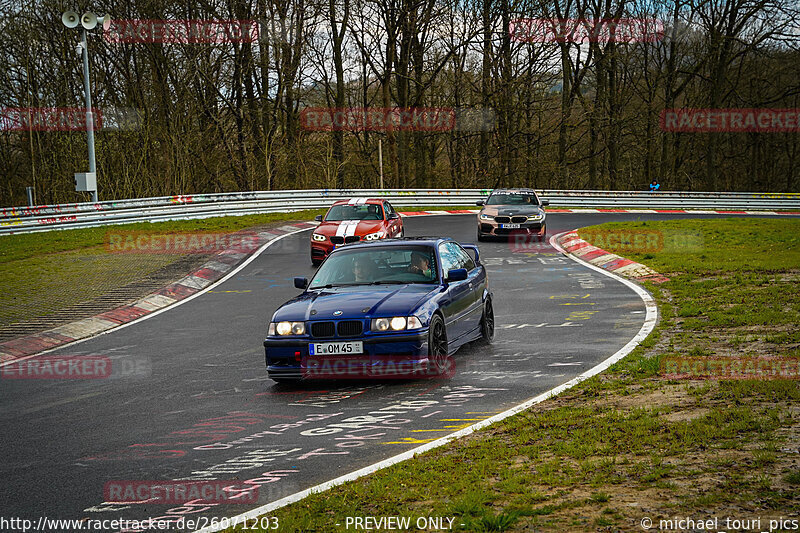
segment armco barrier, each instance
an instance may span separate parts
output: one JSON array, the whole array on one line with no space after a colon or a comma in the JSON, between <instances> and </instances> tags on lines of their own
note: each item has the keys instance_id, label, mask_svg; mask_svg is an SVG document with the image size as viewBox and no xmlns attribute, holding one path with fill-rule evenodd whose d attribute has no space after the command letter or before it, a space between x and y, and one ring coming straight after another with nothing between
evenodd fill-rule
<instances>
[{"instance_id":1,"label":"armco barrier","mask_svg":"<svg viewBox=\"0 0 800 533\"><path fill-rule=\"evenodd\" d=\"M472 205L489 194L490 189L416 189L400 190L348 189L319 189L315 190L287 190L188 195L120 200L91 203L64 204L9 208L0 211L0 234L22 233L129 223L204 218L219 216L282 212L328 207L333 201L355 197L384 197L397 205L410 206L441 206ZM745 193L620 191L558 190L543 190L538 193L554 207L669 209L730 210L800 210L800 193Z\"/></svg>"}]
</instances>

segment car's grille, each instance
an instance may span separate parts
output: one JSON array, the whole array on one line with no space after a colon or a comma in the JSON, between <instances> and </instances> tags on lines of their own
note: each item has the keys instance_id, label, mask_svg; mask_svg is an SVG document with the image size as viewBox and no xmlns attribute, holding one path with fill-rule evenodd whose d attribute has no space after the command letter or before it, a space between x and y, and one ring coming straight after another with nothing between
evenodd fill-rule
<instances>
[{"instance_id":1,"label":"car's grille","mask_svg":"<svg viewBox=\"0 0 800 533\"><path fill-rule=\"evenodd\" d=\"M340 321L337 326L338 336L343 337L349 337L358 336L362 334L363 328L363 324L361 321L351 320L349 321Z\"/></svg>"},{"instance_id":2,"label":"car's grille","mask_svg":"<svg viewBox=\"0 0 800 533\"><path fill-rule=\"evenodd\" d=\"M335 333L335 327L333 322L323 321L325 322L312 322L311 325L310 330L312 337L319 338L324 338L333 337Z\"/></svg>"},{"instance_id":3,"label":"car's grille","mask_svg":"<svg viewBox=\"0 0 800 533\"><path fill-rule=\"evenodd\" d=\"M506 223L510 222L510 217L506 216L496 216L495 219L496 222L501 223Z\"/></svg>"},{"instance_id":4,"label":"car's grille","mask_svg":"<svg viewBox=\"0 0 800 533\"><path fill-rule=\"evenodd\" d=\"M525 216L515 216L511 218L511 222L514 223L524 223L527 219L527 217Z\"/></svg>"},{"instance_id":5,"label":"car's grille","mask_svg":"<svg viewBox=\"0 0 800 533\"><path fill-rule=\"evenodd\" d=\"M338 236L331 236L330 239L333 244L338 244L351 243L360 241L360 236L352 235L354 236L348 236L344 237Z\"/></svg>"}]
</instances>

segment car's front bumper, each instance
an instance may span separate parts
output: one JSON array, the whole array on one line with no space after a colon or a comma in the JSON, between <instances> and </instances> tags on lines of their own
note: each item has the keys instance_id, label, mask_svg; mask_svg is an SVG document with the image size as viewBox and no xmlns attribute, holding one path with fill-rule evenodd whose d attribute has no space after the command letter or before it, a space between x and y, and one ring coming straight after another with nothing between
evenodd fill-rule
<instances>
[{"instance_id":1,"label":"car's front bumper","mask_svg":"<svg viewBox=\"0 0 800 533\"><path fill-rule=\"evenodd\" d=\"M317 241L311 241L310 249L311 257L313 261L320 261L324 260L327 256L333 249L333 244L328 240L323 242Z\"/></svg>"},{"instance_id":2,"label":"car's front bumper","mask_svg":"<svg viewBox=\"0 0 800 533\"><path fill-rule=\"evenodd\" d=\"M384 335L372 335L355 338L335 338L317 339L309 337L291 338L269 337L264 341L266 366L269 378L301 379L414 378L428 369L428 330L421 330L413 333L396 333ZM309 355L309 343L351 342L358 341L363 342L363 354L313 356Z\"/></svg>"},{"instance_id":3,"label":"car's front bumper","mask_svg":"<svg viewBox=\"0 0 800 533\"><path fill-rule=\"evenodd\" d=\"M546 229L545 219L535 222L528 222L519 224L519 228L503 228L501 223L494 221L479 221L478 230L481 235L488 236L506 236L520 234L527 234L544 236Z\"/></svg>"}]
</instances>

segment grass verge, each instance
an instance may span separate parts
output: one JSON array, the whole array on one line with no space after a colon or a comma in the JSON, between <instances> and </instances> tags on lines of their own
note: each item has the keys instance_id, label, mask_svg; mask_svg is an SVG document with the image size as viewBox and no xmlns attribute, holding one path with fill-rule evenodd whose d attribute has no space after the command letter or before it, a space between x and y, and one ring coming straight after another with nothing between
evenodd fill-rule
<instances>
[{"instance_id":1,"label":"grass verge","mask_svg":"<svg viewBox=\"0 0 800 533\"><path fill-rule=\"evenodd\" d=\"M673 517L718 518L720 530L734 530L724 520L760 517L765 530L770 518L798 518L800 479L797 454L800 446L800 387L792 380L726 381L664 379L659 368L665 357L758 356L793 357L799 355L800 293L798 263L800 220L727 220L708 219L602 225L603 230L628 232L642 227L676 236L690 234L693 248L684 252L665 246L663 250L634 253L624 245L607 249L657 268L671 280L648 286L660 304L661 320L655 331L626 359L558 397L447 446L275 511L282 531L343 531L347 516L401 516L410 517L453 516L455 529L480 531L642 531L642 519L652 519L654 530Z\"/></svg>"}]
</instances>

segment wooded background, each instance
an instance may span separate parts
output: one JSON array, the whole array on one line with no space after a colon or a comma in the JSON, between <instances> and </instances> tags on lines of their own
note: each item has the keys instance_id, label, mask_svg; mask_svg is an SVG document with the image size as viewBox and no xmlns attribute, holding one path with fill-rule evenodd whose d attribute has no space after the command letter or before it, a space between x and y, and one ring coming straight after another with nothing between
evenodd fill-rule
<instances>
[{"instance_id":1,"label":"wooded background","mask_svg":"<svg viewBox=\"0 0 800 533\"><path fill-rule=\"evenodd\" d=\"M659 112L671 108L800 108L800 18L797 0L215 0L193 3L158 0L126 0L75 5L52 0L0 1L3 39L0 43L0 107L77 107L83 105L82 63L75 49L81 32L64 28L59 18L66 9L107 13L114 19L255 19L262 28L257 41L216 44L111 43L95 29L89 39L93 104L100 109L138 109L138 127L96 133L99 199L287 188L378 188L378 140L382 141L386 188L519 186L578 189L645 189L655 177L665 190L745 191L798 191L799 133L666 133L659 128ZM0 131L0 205L25 205L25 186L35 186L37 204L89 200L87 193L75 193L72 173L88 171L85 132ZM312 132L301 128L299 113L305 107L450 107L494 116L492 128L474 127L443 132L407 131ZM664 20L664 38L654 42L522 42L509 34L513 19L525 18L594 19L623 17Z\"/></svg>"}]
</instances>

